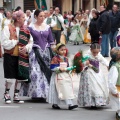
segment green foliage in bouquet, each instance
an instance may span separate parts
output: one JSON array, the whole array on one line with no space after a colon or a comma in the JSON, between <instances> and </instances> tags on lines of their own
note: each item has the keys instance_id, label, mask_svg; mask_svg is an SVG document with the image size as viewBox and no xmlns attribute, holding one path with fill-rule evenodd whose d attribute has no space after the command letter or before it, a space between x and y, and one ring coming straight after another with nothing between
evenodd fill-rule
<instances>
[{"instance_id":1,"label":"green foliage in bouquet","mask_svg":"<svg viewBox=\"0 0 120 120\"><path fill-rule=\"evenodd\" d=\"M73 62L73 66L76 66L75 71L76 73L80 73L83 69L82 59L83 55L82 51L79 51L74 57Z\"/></svg>"}]
</instances>

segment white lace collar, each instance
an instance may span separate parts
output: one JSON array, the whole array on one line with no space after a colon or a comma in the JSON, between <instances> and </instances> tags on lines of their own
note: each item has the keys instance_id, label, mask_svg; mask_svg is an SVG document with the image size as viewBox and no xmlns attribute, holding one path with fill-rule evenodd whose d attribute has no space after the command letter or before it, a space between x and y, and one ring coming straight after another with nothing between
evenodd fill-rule
<instances>
[{"instance_id":1,"label":"white lace collar","mask_svg":"<svg viewBox=\"0 0 120 120\"><path fill-rule=\"evenodd\" d=\"M42 31L49 31L47 30L51 27L50 26L44 23L41 24L46 27L43 28L45 29L36 29L35 24L36 23L32 23L28 26L30 27L34 30L39 32Z\"/></svg>"}]
</instances>

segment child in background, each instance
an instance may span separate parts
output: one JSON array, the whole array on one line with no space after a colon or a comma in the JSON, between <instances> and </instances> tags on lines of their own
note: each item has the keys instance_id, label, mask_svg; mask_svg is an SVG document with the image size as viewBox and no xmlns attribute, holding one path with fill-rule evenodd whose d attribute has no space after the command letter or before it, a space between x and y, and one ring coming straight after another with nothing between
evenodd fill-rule
<instances>
[{"instance_id":1,"label":"child in background","mask_svg":"<svg viewBox=\"0 0 120 120\"><path fill-rule=\"evenodd\" d=\"M83 42L82 34L80 26L75 18L73 21L73 27L71 29L71 35L69 37L69 41L75 42L74 43L74 45L79 45L80 42Z\"/></svg>"},{"instance_id":2,"label":"child in background","mask_svg":"<svg viewBox=\"0 0 120 120\"><path fill-rule=\"evenodd\" d=\"M111 50L111 58L112 58L110 62L109 69L109 73L108 78L109 82L110 96L110 102L112 106L112 109L115 109L117 111L116 114L116 120L120 120L120 99L119 101L120 97L119 99L120 95L119 93L120 91L120 48L116 48L118 47L114 48Z\"/></svg>"},{"instance_id":3,"label":"child in background","mask_svg":"<svg viewBox=\"0 0 120 120\"><path fill-rule=\"evenodd\" d=\"M73 105L73 101L75 97L74 93L73 92L73 86L72 79L67 68L69 65L67 57L65 57L66 51L66 46L63 44L59 43L59 45L58 43L56 47L57 53L58 54L54 57L53 58L51 62L51 68L53 72L51 79L49 92L48 99L48 103L52 103L53 104L52 107L54 109L60 109L60 107L58 105L62 103L68 105L68 109L70 110L74 109L78 107L77 105Z\"/></svg>"},{"instance_id":4,"label":"child in background","mask_svg":"<svg viewBox=\"0 0 120 120\"><path fill-rule=\"evenodd\" d=\"M81 74L80 84L79 88L78 97L78 105L85 107L95 107L100 106L107 105L109 100L109 94L107 85L107 81L106 81L104 76L102 72L100 67L100 63L108 67L109 66L108 62L100 53L100 45L96 43L95 43L91 45L90 49L87 54L88 57L89 55L89 60L84 62L84 69Z\"/></svg>"}]
</instances>

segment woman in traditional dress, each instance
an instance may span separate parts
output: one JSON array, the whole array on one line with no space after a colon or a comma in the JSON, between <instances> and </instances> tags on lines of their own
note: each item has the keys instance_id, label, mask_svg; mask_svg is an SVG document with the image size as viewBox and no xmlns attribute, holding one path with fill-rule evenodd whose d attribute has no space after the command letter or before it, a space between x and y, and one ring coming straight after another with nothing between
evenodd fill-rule
<instances>
[{"instance_id":1,"label":"woman in traditional dress","mask_svg":"<svg viewBox=\"0 0 120 120\"><path fill-rule=\"evenodd\" d=\"M69 36L69 40L75 43L73 44L75 45L79 45L79 43L83 41L82 36L82 34L79 23L76 22L78 21L74 19L73 22L73 27L71 29L71 35Z\"/></svg>"},{"instance_id":2,"label":"woman in traditional dress","mask_svg":"<svg viewBox=\"0 0 120 120\"><path fill-rule=\"evenodd\" d=\"M21 81L27 79L29 79L29 57L28 52L29 54L32 49L33 41L32 35L31 37L30 32L24 25L24 23L25 17L24 12L20 11L13 12L12 19L14 22L10 24L5 26L3 30L2 39L2 46L4 49L4 59L3 63L4 69L4 75L6 79L5 86L5 91L4 95L5 103L9 104L10 102L11 104L11 98L9 94L10 89L15 79L15 85L14 96L13 101L17 103L24 103L24 101L20 100L18 95L21 85Z\"/></svg>"},{"instance_id":3,"label":"woman in traditional dress","mask_svg":"<svg viewBox=\"0 0 120 120\"><path fill-rule=\"evenodd\" d=\"M84 38L87 27L88 18L87 14L84 14L82 20L81 18L80 26L82 33L82 37L83 41L85 38L85 36Z\"/></svg>"},{"instance_id":4,"label":"woman in traditional dress","mask_svg":"<svg viewBox=\"0 0 120 120\"><path fill-rule=\"evenodd\" d=\"M37 10L34 12L34 16L36 20L36 22L32 24L28 27L30 31L30 32L33 37L34 44L33 45L32 52L30 54L30 60L29 58L30 64L30 76L31 82L28 84L24 84L21 89L21 95L26 95L32 98L46 98L48 94L50 80L51 74L51 70L49 69L51 60L51 46L54 42L54 41L51 30L49 25L48 25L43 22L44 20L45 15L44 12L40 11L41 10Z\"/></svg>"},{"instance_id":5,"label":"woman in traditional dress","mask_svg":"<svg viewBox=\"0 0 120 120\"><path fill-rule=\"evenodd\" d=\"M91 50L86 54L89 58L89 60L83 63L85 67L86 68L82 71L81 76L79 89L78 96L78 103L80 106L87 107L91 107L89 106L95 107L100 106L107 105L109 101L109 94L107 81L106 81L104 76L102 72L100 67L100 63L108 67L109 66L108 62L100 53L100 45L96 43L91 45Z\"/></svg>"},{"instance_id":6,"label":"woman in traditional dress","mask_svg":"<svg viewBox=\"0 0 120 120\"><path fill-rule=\"evenodd\" d=\"M65 57L66 52L66 48L64 44L61 43L57 44L56 51L57 49L57 55L54 57L53 58L51 62L51 67L52 71L54 71L51 78L49 93L47 101L49 101L47 102L53 104L52 107L54 109L60 109L59 104L66 104L68 105L68 109L71 110L77 108L78 106L73 104L73 101L75 97L73 90L73 87L72 78L69 73L69 70L67 68L69 65L67 57Z\"/></svg>"}]
</instances>

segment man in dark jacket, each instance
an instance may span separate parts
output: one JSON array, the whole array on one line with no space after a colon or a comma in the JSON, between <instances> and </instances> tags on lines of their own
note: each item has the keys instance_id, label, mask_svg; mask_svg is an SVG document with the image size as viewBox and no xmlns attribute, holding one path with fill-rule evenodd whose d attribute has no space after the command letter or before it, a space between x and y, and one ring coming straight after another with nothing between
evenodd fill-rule
<instances>
[{"instance_id":1,"label":"man in dark jacket","mask_svg":"<svg viewBox=\"0 0 120 120\"><path fill-rule=\"evenodd\" d=\"M113 5L112 11L109 13L110 18L111 22L111 27L109 36L111 49L114 47L116 47L116 38L118 31L119 26L120 28L120 12L118 10L118 6L117 5Z\"/></svg>"},{"instance_id":2,"label":"man in dark jacket","mask_svg":"<svg viewBox=\"0 0 120 120\"><path fill-rule=\"evenodd\" d=\"M111 25L109 14L106 10L104 6L100 6L100 16L97 23L97 26L99 33L102 37L101 46L101 53L104 57L108 57L109 55L109 39L108 41L109 37L109 36Z\"/></svg>"}]
</instances>

